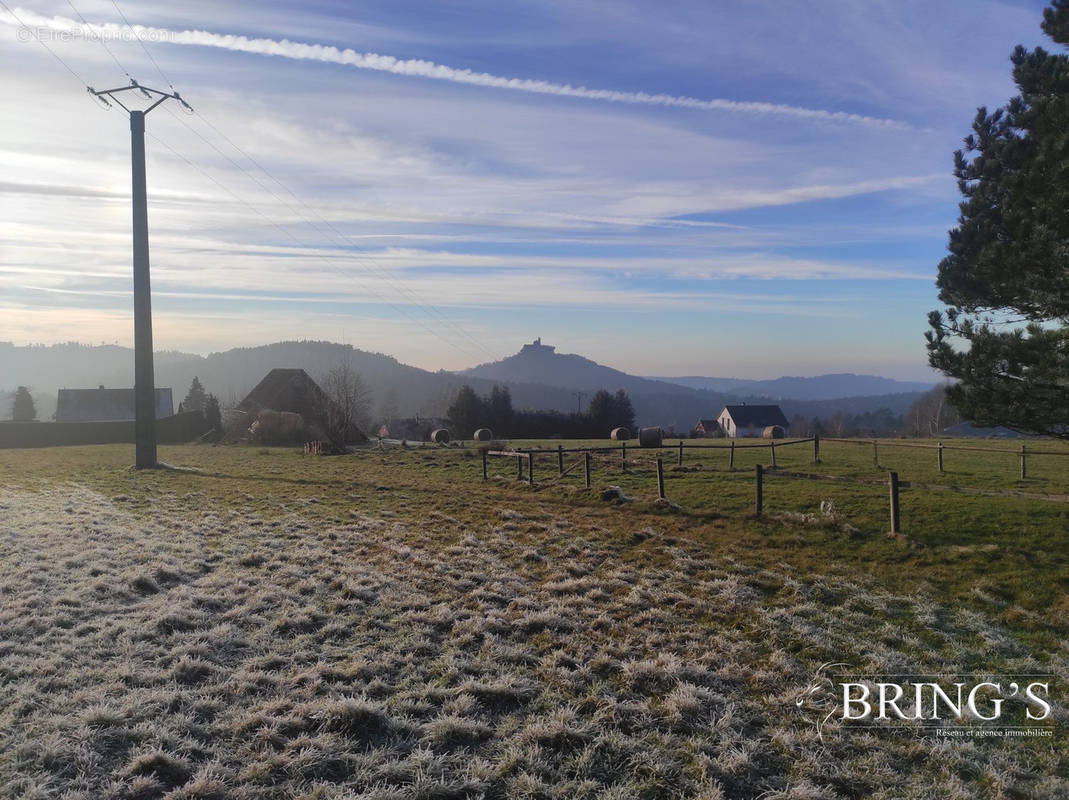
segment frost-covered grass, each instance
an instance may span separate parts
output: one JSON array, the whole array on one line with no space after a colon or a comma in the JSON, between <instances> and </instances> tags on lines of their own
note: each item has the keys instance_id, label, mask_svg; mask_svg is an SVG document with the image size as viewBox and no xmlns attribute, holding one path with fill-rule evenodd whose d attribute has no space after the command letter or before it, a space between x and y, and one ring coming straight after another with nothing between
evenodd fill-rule
<instances>
[{"instance_id":1,"label":"frost-covered grass","mask_svg":"<svg viewBox=\"0 0 1069 800\"><path fill-rule=\"evenodd\" d=\"M1044 583L1046 593L1065 592L1064 574L1048 564L1021 575L1014 555L1008 570L981 545L914 546L833 523L688 515L637 502L618 507L571 488L532 492L500 479L486 487L432 454L404 453L331 459L235 448L174 448L160 453L167 461L201 468L201 473L129 473L129 447L0 452L0 796L16 798L383 798L1052 797L1066 795L1065 714L1059 709L1059 739L946 741L846 728L825 729L823 743L793 703L822 662L849 662L857 672L931 671L1066 672L1065 624L1056 607L1031 606L1018 582ZM993 552L1017 554L1009 540ZM1052 551L1065 531L1053 531Z\"/></svg>"}]
</instances>

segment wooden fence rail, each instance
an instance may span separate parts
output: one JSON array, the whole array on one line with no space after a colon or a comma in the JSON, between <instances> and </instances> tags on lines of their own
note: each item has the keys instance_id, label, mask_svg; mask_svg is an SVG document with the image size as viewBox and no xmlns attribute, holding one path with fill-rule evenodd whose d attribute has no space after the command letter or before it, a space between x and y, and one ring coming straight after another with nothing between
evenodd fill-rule
<instances>
[{"instance_id":1,"label":"wooden fence rail","mask_svg":"<svg viewBox=\"0 0 1069 800\"><path fill-rule=\"evenodd\" d=\"M898 472L889 470L886 480L779 470L775 464L775 446L785 444L772 442L770 447L773 463L770 469L759 463L754 468L755 483L754 502L755 516L761 517L765 510L764 482L769 477L843 483L860 486L888 486L890 534L901 534L901 514L900 496L902 489L949 492L971 495L1019 498L1069 503L1069 494L1057 495L932 484L900 480ZM564 448L560 445L555 449L481 450L482 480L489 480L488 461L489 457L517 458L517 478L535 488L535 455L540 454L557 454L558 473L556 477L541 484L540 489L555 484L582 465L586 489L592 486L592 463L595 456L603 463L613 466L617 463L614 457L600 454L620 452L620 469L626 473L628 464L646 464L655 467L658 500L667 500L663 456L654 460L636 459L627 460L627 450L625 442L622 447ZM936 448L941 466L943 449L986 451L986 448L950 448L939 443ZM583 458L566 467L564 453L582 453ZM680 443L669 448L649 448L654 450L677 449L677 463L681 463L684 444ZM786 444L813 442L818 457L820 438L815 437L805 440L793 441ZM1024 474L1024 457L1032 452L1021 446L1022 478ZM731 446L715 448L729 450L733 466L734 448L732 441ZM879 458L874 441L874 459ZM1011 453L1015 451L996 450L1003 453ZM706 446L697 449L714 449Z\"/></svg>"}]
</instances>

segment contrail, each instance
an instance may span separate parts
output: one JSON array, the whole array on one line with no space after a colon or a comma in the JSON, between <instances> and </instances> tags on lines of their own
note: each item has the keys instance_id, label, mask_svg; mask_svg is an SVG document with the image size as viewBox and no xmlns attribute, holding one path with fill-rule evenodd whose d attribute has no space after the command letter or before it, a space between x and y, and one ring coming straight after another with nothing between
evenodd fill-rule
<instances>
[{"instance_id":1,"label":"contrail","mask_svg":"<svg viewBox=\"0 0 1069 800\"><path fill-rule=\"evenodd\" d=\"M598 89L526 78L514 78L452 67L420 59L400 59L387 55L359 52L327 45L301 43L283 39L256 38L198 30L175 30L135 25L131 27L110 23L93 23L90 27L65 17L47 17L20 8L15 10L28 26L61 31L80 37L91 38L100 36L121 41L136 37L149 42L199 46L299 60L317 61L350 66L355 68L498 89L609 102L767 115L880 128L911 128L910 124L897 120L783 104L723 99L705 99L667 94ZM5 15L2 22L15 26L19 23Z\"/></svg>"}]
</instances>

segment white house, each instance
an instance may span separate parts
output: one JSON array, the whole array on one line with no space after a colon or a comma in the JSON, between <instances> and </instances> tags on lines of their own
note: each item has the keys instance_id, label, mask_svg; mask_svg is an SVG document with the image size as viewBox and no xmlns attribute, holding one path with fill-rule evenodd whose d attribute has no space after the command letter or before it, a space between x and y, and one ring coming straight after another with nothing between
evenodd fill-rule
<instances>
[{"instance_id":1,"label":"white house","mask_svg":"<svg viewBox=\"0 0 1069 800\"><path fill-rule=\"evenodd\" d=\"M717 418L719 424L725 435L732 438L745 437L760 437L767 426L778 425L785 430L789 427L789 423L778 405L740 405L726 405Z\"/></svg>"}]
</instances>

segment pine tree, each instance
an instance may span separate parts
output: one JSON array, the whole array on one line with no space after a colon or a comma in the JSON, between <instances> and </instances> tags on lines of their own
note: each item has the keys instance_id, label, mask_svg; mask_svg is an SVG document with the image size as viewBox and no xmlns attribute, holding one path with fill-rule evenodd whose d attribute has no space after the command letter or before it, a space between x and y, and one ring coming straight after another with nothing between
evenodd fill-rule
<instances>
[{"instance_id":1,"label":"pine tree","mask_svg":"<svg viewBox=\"0 0 1069 800\"><path fill-rule=\"evenodd\" d=\"M180 405L186 411L204 411L207 396L203 387L196 375L192 382L189 390L185 398Z\"/></svg>"},{"instance_id":2,"label":"pine tree","mask_svg":"<svg viewBox=\"0 0 1069 800\"><path fill-rule=\"evenodd\" d=\"M223 431L222 424L222 415L219 401L214 394L208 394L205 401L204 413L206 421L217 438L222 436Z\"/></svg>"},{"instance_id":3,"label":"pine tree","mask_svg":"<svg viewBox=\"0 0 1069 800\"><path fill-rule=\"evenodd\" d=\"M446 415L458 437L465 438L472 435L475 430L485 424L488 417L486 407L484 402L469 385L464 385L457 394L453 402L447 410Z\"/></svg>"},{"instance_id":4,"label":"pine tree","mask_svg":"<svg viewBox=\"0 0 1069 800\"><path fill-rule=\"evenodd\" d=\"M511 435L511 430L514 414L510 390L506 387L500 387L495 383L486 404L490 415L492 429L499 436Z\"/></svg>"},{"instance_id":5,"label":"pine tree","mask_svg":"<svg viewBox=\"0 0 1069 800\"><path fill-rule=\"evenodd\" d=\"M963 199L958 227L950 232L949 254L939 265L938 285L945 312L931 311L927 338L930 363L958 382L947 389L947 396L963 417L983 426L1001 425L1020 431L1069 438L1069 57L1018 46L1012 55L1013 77L1021 93L992 113L979 109L963 151L955 152L955 172ZM1069 46L1069 0L1055 0L1044 13L1043 29L1056 43Z\"/></svg>"},{"instance_id":6,"label":"pine tree","mask_svg":"<svg viewBox=\"0 0 1069 800\"><path fill-rule=\"evenodd\" d=\"M37 414L34 401L28 388L24 386L19 386L14 397L12 405L12 419L17 422L26 422L36 420Z\"/></svg>"}]
</instances>

